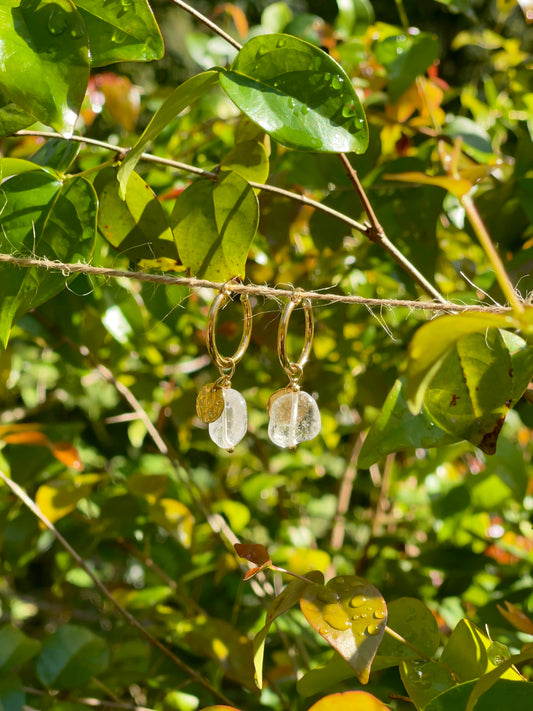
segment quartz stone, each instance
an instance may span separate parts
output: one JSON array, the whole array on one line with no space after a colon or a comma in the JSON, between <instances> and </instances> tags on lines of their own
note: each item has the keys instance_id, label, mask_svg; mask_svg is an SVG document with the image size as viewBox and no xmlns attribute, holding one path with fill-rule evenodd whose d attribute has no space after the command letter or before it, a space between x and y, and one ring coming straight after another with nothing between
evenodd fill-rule
<instances>
[{"instance_id":1,"label":"quartz stone","mask_svg":"<svg viewBox=\"0 0 533 711\"><path fill-rule=\"evenodd\" d=\"M209 434L214 443L223 448L233 452L234 447L242 440L246 433L247 429L247 411L245 399L239 392L231 388L222 388L222 392L224 399L224 407L221 415L213 422L209 424Z\"/></svg>"},{"instance_id":2,"label":"quartz stone","mask_svg":"<svg viewBox=\"0 0 533 711\"><path fill-rule=\"evenodd\" d=\"M321 418L317 404L313 397L304 391L288 391L287 393L276 398L273 402L271 408L268 432L270 439L279 446L293 448L299 443L312 439L319 433L321 426Z\"/></svg>"}]
</instances>

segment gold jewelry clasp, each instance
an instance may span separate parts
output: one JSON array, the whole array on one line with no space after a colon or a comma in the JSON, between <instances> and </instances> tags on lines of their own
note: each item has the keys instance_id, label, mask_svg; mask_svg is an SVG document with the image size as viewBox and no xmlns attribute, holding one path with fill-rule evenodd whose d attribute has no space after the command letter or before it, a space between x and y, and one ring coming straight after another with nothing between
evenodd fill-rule
<instances>
[{"instance_id":1,"label":"gold jewelry clasp","mask_svg":"<svg viewBox=\"0 0 533 711\"><path fill-rule=\"evenodd\" d=\"M227 376L227 380L231 379L237 363L241 360L245 353L250 342L252 326L252 311L247 294L241 294L240 300L243 310L244 319L242 336L238 347L234 354L230 357L222 356L217 348L215 331L216 327L216 322L219 310L225 307L231 296L230 292L226 289L222 289L215 298L212 303L208 315L206 341L208 352L211 359L219 369L221 375Z\"/></svg>"},{"instance_id":2,"label":"gold jewelry clasp","mask_svg":"<svg viewBox=\"0 0 533 711\"><path fill-rule=\"evenodd\" d=\"M286 305L282 314L278 330L278 353L280 362L282 367L291 380L296 383L301 379L304 365L307 363L310 354L314 332L314 322L311 302L308 298L304 299L295 292L293 296ZM304 310L305 322L304 344L297 361L291 361L287 352L287 339L288 327L291 315L295 307L301 303Z\"/></svg>"}]
</instances>

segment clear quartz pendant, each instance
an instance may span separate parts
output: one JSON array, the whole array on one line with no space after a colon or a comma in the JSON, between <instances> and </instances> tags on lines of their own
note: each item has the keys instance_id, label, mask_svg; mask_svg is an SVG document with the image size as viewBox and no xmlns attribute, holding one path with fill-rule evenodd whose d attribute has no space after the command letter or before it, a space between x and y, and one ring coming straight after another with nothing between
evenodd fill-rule
<instances>
[{"instance_id":1,"label":"clear quartz pendant","mask_svg":"<svg viewBox=\"0 0 533 711\"><path fill-rule=\"evenodd\" d=\"M319 433L321 426L321 418L317 403L312 396L303 391L288 391L276 398L271 405L268 433L271 440L280 447L295 448L299 443L313 439Z\"/></svg>"},{"instance_id":2,"label":"clear quartz pendant","mask_svg":"<svg viewBox=\"0 0 533 711\"><path fill-rule=\"evenodd\" d=\"M213 422L209 424L209 434L213 442L220 447L225 449L231 452L238 443L242 440L246 433L247 429L247 409L244 397L237 391L231 388L222 388L222 392L224 399L224 408L221 415Z\"/></svg>"}]
</instances>

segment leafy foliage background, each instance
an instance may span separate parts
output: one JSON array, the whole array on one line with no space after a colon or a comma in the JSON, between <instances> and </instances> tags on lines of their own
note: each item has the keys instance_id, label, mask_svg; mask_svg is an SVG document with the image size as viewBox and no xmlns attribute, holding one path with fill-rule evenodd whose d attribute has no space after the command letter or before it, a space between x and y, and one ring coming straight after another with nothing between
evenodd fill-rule
<instances>
[{"instance_id":1,"label":"leafy foliage background","mask_svg":"<svg viewBox=\"0 0 533 711\"><path fill-rule=\"evenodd\" d=\"M486 392L500 393L504 376L513 379L495 453L476 448L479 425L459 431L434 393L425 401L431 436L426 442L408 405L409 343L431 316L424 310L316 302L313 352L301 385L317 397L323 421L320 436L294 451L279 450L268 441L267 398L287 383L275 350L281 299L255 296L252 342L232 381L248 402L249 433L232 455L217 450L195 414L195 398L202 385L218 376L206 352L205 327L213 290L80 274L76 277L6 264L1 266L0 469L26 491L84 562L82 568L7 484L0 491L0 708L75 711L92 706L185 711L224 701L242 709L308 709L328 693L363 692L357 677L319 633L311 619L292 606L267 629L262 691L254 683L254 638L265 624L265 610L291 579L274 569L248 581L232 546L238 541L264 545L273 564L304 576L315 569L329 578L358 575L377 588L389 607L388 625L419 651L384 636L366 690L389 709L463 709L477 680L518 652L521 676L507 664L500 679L475 707L531 709L532 510L531 407L523 395L532 374L528 327L531 260L533 173L530 6L508 0L465 2L301 2L289 3L194 3L194 7L241 43L265 33L286 32L325 49L343 67L366 111L370 146L350 160L389 239L438 291L457 304L501 305L508 299L464 212L460 180L475 184L473 200L524 303L525 320L484 324L465 346L469 354L491 351L502 376L471 366ZM104 3L0 1L0 18L14 10L79 13L89 36L90 55L70 36L52 68L45 61L34 70L49 79L50 96L39 95L25 66L0 76L2 182L1 249L5 254L183 275L184 254L206 238L202 208L211 199L212 181L196 182L192 171L140 160L122 201L115 173L165 100L169 114L142 150L207 172L233 170L230 180L270 184L323 203L361 223L367 218L337 155L289 149L247 121L206 71L232 62L237 50L173 2L145 1L108 4L115 25L90 12ZM382 299L421 300L421 287L375 242L342 221L282 195L257 189L258 231L234 240L231 267L251 282ZM117 150L35 135L40 131L68 132L62 75L73 65L81 109L75 132ZM223 354L234 351L242 329L238 303L225 311L216 337ZM171 654L164 654L95 587L91 571L119 605ZM177 227L192 187L202 216ZM458 176L445 177L446 156L459 135ZM296 311L291 324L291 348L300 348L304 316ZM134 13L142 27L135 41L124 38L126 13ZM369 696L345 697L363 709L379 708ZM37 40L54 43L47 22ZM342 708L339 696L318 709ZM490 408L490 429L502 414Z\"/></svg>"}]
</instances>

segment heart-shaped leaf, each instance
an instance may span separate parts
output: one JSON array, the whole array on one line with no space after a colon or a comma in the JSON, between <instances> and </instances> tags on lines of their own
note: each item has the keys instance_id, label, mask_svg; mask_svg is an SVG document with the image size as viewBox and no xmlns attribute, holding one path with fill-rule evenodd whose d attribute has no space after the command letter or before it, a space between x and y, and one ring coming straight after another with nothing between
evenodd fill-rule
<instances>
[{"instance_id":1,"label":"heart-shaped leaf","mask_svg":"<svg viewBox=\"0 0 533 711\"><path fill-rule=\"evenodd\" d=\"M243 277L249 249L256 232L259 216L259 211L257 198L251 186L239 175L233 171L223 172L216 184L209 180L199 180L187 188L176 201L171 220L180 257L183 263L196 276L217 281L226 281L237 276Z\"/></svg>"},{"instance_id":2,"label":"heart-shaped leaf","mask_svg":"<svg viewBox=\"0 0 533 711\"><path fill-rule=\"evenodd\" d=\"M354 670L360 682L364 684L368 682L372 662L384 634L387 621L387 606L380 592L370 583L364 579L356 576L342 576L331 580L324 586L314 585L307 587L300 601L302 611L308 621L346 660Z\"/></svg>"},{"instance_id":3,"label":"heart-shaped leaf","mask_svg":"<svg viewBox=\"0 0 533 711\"><path fill-rule=\"evenodd\" d=\"M0 89L5 98L24 111L66 135L71 135L83 100L89 77L89 57L87 32L79 12L70 0L4 0L0 5L0 26L2 30Z\"/></svg>"},{"instance_id":4,"label":"heart-shaped leaf","mask_svg":"<svg viewBox=\"0 0 533 711\"><path fill-rule=\"evenodd\" d=\"M296 37L280 34L253 37L244 45L228 71L221 72L220 85L240 110L282 144L298 149L325 152L348 152L363 153L368 147L368 129L363 108L348 76L336 61L317 47Z\"/></svg>"}]
</instances>

